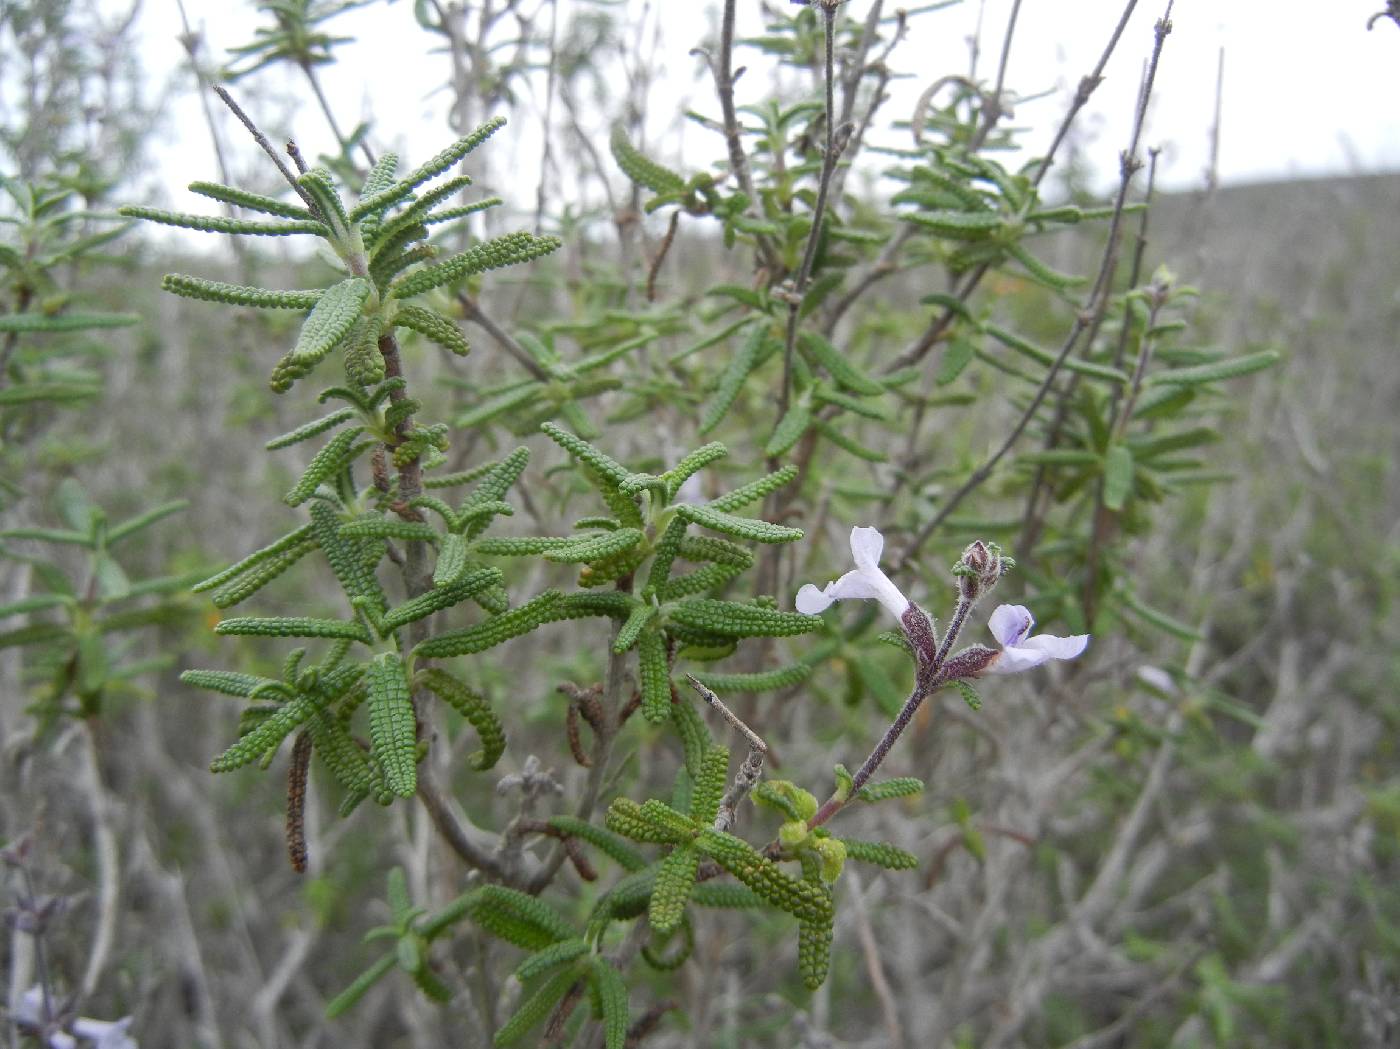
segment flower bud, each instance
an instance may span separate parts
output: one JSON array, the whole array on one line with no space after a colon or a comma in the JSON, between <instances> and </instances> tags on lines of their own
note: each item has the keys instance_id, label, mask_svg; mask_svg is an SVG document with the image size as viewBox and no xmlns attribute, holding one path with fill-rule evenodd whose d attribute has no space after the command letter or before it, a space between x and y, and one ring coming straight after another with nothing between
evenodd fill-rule
<instances>
[{"instance_id":1,"label":"flower bud","mask_svg":"<svg viewBox=\"0 0 1400 1049\"><path fill-rule=\"evenodd\" d=\"M952 574L958 578L959 592L963 599L971 603L991 590L1005 572L1014 566L1014 560L1003 555L999 544L978 540L968 546L952 569Z\"/></svg>"}]
</instances>

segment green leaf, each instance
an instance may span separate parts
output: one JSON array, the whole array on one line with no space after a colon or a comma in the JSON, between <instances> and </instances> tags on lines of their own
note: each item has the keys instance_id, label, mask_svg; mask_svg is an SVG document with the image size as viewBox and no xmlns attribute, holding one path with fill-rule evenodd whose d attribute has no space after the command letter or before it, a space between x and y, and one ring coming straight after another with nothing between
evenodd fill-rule
<instances>
[{"instance_id":1,"label":"green leaf","mask_svg":"<svg viewBox=\"0 0 1400 1049\"><path fill-rule=\"evenodd\" d=\"M314 361L322 359L347 336L358 318L373 288L369 281L360 277L350 277L330 287L322 296L304 322L292 353L293 357Z\"/></svg>"},{"instance_id":2,"label":"green leaf","mask_svg":"<svg viewBox=\"0 0 1400 1049\"><path fill-rule=\"evenodd\" d=\"M343 638L369 644L371 638L361 622L303 617L236 617L221 621L215 627L215 633L220 635L282 637L331 638Z\"/></svg>"},{"instance_id":3,"label":"green leaf","mask_svg":"<svg viewBox=\"0 0 1400 1049\"><path fill-rule=\"evenodd\" d=\"M691 799L690 815L701 824L712 824L717 816L727 784L729 753L724 746L711 746L706 749L698 775L693 775L694 787Z\"/></svg>"},{"instance_id":4,"label":"green leaf","mask_svg":"<svg viewBox=\"0 0 1400 1049\"><path fill-rule=\"evenodd\" d=\"M394 324L416 331L459 356L466 356L471 348L466 338L451 320L432 310L410 303L400 305L394 317Z\"/></svg>"},{"instance_id":5,"label":"green leaf","mask_svg":"<svg viewBox=\"0 0 1400 1049\"><path fill-rule=\"evenodd\" d=\"M710 442L689 453L665 474L668 484L670 498L674 498L676 494L687 479L704 467L728 455L727 447L719 442Z\"/></svg>"},{"instance_id":6,"label":"green leaf","mask_svg":"<svg viewBox=\"0 0 1400 1049\"><path fill-rule=\"evenodd\" d=\"M898 777L892 779L864 786L857 792L860 799L871 803L895 798L915 795L921 793L925 788L923 781L915 777Z\"/></svg>"},{"instance_id":7,"label":"green leaf","mask_svg":"<svg viewBox=\"0 0 1400 1049\"><path fill-rule=\"evenodd\" d=\"M689 820L658 802L661 807L675 817L675 821L663 817L659 820L650 818L636 802L624 797L618 797L611 802L606 815L606 826L614 832L642 843L673 844L685 843L693 837L695 830ZM651 817L657 816L657 812L654 808L650 813Z\"/></svg>"},{"instance_id":8,"label":"green leaf","mask_svg":"<svg viewBox=\"0 0 1400 1049\"><path fill-rule=\"evenodd\" d=\"M798 968L806 987L813 991L819 989L825 980L829 969L831 945L833 937L833 923L831 919L819 921L803 921L799 923Z\"/></svg>"},{"instance_id":9,"label":"green leaf","mask_svg":"<svg viewBox=\"0 0 1400 1049\"><path fill-rule=\"evenodd\" d=\"M409 686L401 660L395 653L382 653L373 659L366 674L372 755L384 775L386 786L398 797L411 797L416 791L416 719Z\"/></svg>"},{"instance_id":10,"label":"green leaf","mask_svg":"<svg viewBox=\"0 0 1400 1049\"><path fill-rule=\"evenodd\" d=\"M0 407L41 403L69 403L98 397L102 392L100 385L75 382L57 382L27 381L0 390Z\"/></svg>"},{"instance_id":11,"label":"green leaf","mask_svg":"<svg viewBox=\"0 0 1400 1049\"><path fill-rule=\"evenodd\" d=\"M298 482L284 497L284 502L293 507L298 506L310 499L320 485L331 478L348 464L358 453L355 440L364 430L357 426L339 432L318 451Z\"/></svg>"},{"instance_id":12,"label":"green leaf","mask_svg":"<svg viewBox=\"0 0 1400 1049\"><path fill-rule=\"evenodd\" d=\"M506 739L502 723L488 702L484 697L444 671L437 668L429 668L419 673L418 678L420 682L464 717L477 733L482 743L482 749L469 756L468 763L474 770L483 771L492 768L505 751Z\"/></svg>"},{"instance_id":13,"label":"green leaf","mask_svg":"<svg viewBox=\"0 0 1400 1049\"><path fill-rule=\"evenodd\" d=\"M0 606L0 619L64 605L71 605L75 603L74 599L71 595L49 594L34 595Z\"/></svg>"},{"instance_id":14,"label":"green leaf","mask_svg":"<svg viewBox=\"0 0 1400 1049\"><path fill-rule=\"evenodd\" d=\"M331 566L333 572L348 597L365 601L376 614L388 607L383 592L373 572L372 564L367 566L362 543L340 534L341 522L335 510L324 501L318 500L311 505L312 531L315 540Z\"/></svg>"},{"instance_id":15,"label":"green leaf","mask_svg":"<svg viewBox=\"0 0 1400 1049\"><path fill-rule=\"evenodd\" d=\"M788 410L777 424L764 449L764 455L771 457L781 456L793 447L806 431L812 420L812 412L810 402L798 399Z\"/></svg>"},{"instance_id":16,"label":"green leaf","mask_svg":"<svg viewBox=\"0 0 1400 1049\"><path fill-rule=\"evenodd\" d=\"M72 641L72 633L68 628L49 623L32 623L12 630L0 633L0 649L47 643L60 640Z\"/></svg>"},{"instance_id":17,"label":"green leaf","mask_svg":"<svg viewBox=\"0 0 1400 1049\"><path fill-rule=\"evenodd\" d=\"M942 238L961 241L979 241L988 239L1003 228L1003 219L999 213L991 211L978 211L974 212L945 210L904 213L902 218L930 230Z\"/></svg>"},{"instance_id":18,"label":"green leaf","mask_svg":"<svg viewBox=\"0 0 1400 1049\"><path fill-rule=\"evenodd\" d=\"M695 839L697 849L712 858L767 902L806 922L829 923L833 913L831 895L825 886L792 878L746 842L732 835L706 828Z\"/></svg>"},{"instance_id":19,"label":"green leaf","mask_svg":"<svg viewBox=\"0 0 1400 1049\"><path fill-rule=\"evenodd\" d=\"M390 951L374 963L369 969L362 973L343 991L328 1003L325 1010L326 1019L334 1019L350 1009L384 976L394 969L396 962L396 955Z\"/></svg>"},{"instance_id":20,"label":"green leaf","mask_svg":"<svg viewBox=\"0 0 1400 1049\"><path fill-rule=\"evenodd\" d=\"M104 517L103 512L91 501L82 485L72 477L63 479L58 488L55 497L55 502L60 516L68 527L74 530L91 534Z\"/></svg>"},{"instance_id":21,"label":"green leaf","mask_svg":"<svg viewBox=\"0 0 1400 1049\"><path fill-rule=\"evenodd\" d=\"M355 417L354 409L345 407L319 419L307 423L289 432L272 439L265 444L266 450L276 450L287 447L325 432Z\"/></svg>"},{"instance_id":22,"label":"green leaf","mask_svg":"<svg viewBox=\"0 0 1400 1049\"><path fill-rule=\"evenodd\" d=\"M957 678L953 683L971 710L976 711L981 709L982 701L978 692L969 682Z\"/></svg>"},{"instance_id":23,"label":"green leaf","mask_svg":"<svg viewBox=\"0 0 1400 1049\"><path fill-rule=\"evenodd\" d=\"M603 1049L624 1049L627 1043L629 1014L626 986L621 975L611 962L598 954L589 959L591 982L601 1007L605 1041Z\"/></svg>"},{"instance_id":24,"label":"green leaf","mask_svg":"<svg viewBox=\"0 0 1400 1049\"><path fill-rule=\"evenodd\" d=\"M712 505L698 506L683 504L677 507L677 514L696 525L743 539L764 543L792 542L803 538L804 532L800 529L774 524L760 520L735 516L716 509Z\"/></svg>"},{"instance_id":25,"label":"green leaf","mask_svg":"<svg viewBox=\"0 0 1400 1049\"><path fill-rule=\"evenodd\" d=\"M1270 367L1280 359L1280 354L1272 349L1243 356L1197 366L1160 371L1147 376L1146 385L1197 385L1225 380L1241 376Z\"/></svg>"},{"instance_id":26,"label":"green leaf","mask_svg":"<svg viewBox=\"0 0 1400 1049\"><path fill-rule=\"evenodd\" d=\"M355 222L384 210L407 197L416 187L447 170L477 148L506 123L504 117L494 117L473 130L402 179L383 188L377 188L381 178L372 178L366 182L365 194L349 214L351 222Z\"/></svg>"},{"instance_id":27,"label":"green leaf","mask_svg":"<svg viewBox=\"0 0 1400 1049\"><path fill-rule=\"evenodd\" d=\"M605 828L597 826L572 816L562 815L551 817L548 822L551 826L564 833L592 844L615 861L627 871L639 871L648 865L645 859L627 840Z\"/></svg>"},{"instance_id":28,"label":"green leaf","mask_svg":"<svg viewBox=\"0 0 1400 1049\"><path fill-rule=\"evenodd\" d=\"M706 504L707 508L713 511L730 512L765 498L768 494L785 486L798 476L798 469L795 465L789 464L772 473L740 487Z\"/></svg>"},{"instance_id":29,"label":"green leaf","mask_svg":"<svg viewBox=\"0 0 1400 1049\"><path fill-rule=\"evenodd\" d=\"M585 440L551 422L541 424L540 429L575 458L588 466L614 486L619 486L631 476L631 472L615 460Z\"/></svg>"},{"instance_id":30,"label":"green leaf","mask_svg":"<svg viewBox=\"0 0 1400 1049\"><path fill-rule=\"evenodd\" d=\"M811 675L814 666L804 663L796 663L766 671L747 673L726 673L694 672L693 676L708 688L717 693L756 692L770 691L799 684Z\"/></svg>"},{"instance_id":31,"label":"green leaf","mask_svg":"<svg viewBox=\"0 0 1400 1049\"><path fill-rule=\"evenodd\" d=\"M1134 468L1132 451L1124 444L1111 444L1104 457L1103 466L1103 504L1106 509L1115 512L1121 512L1132 489Z\"/></svg>"},{"instance_id":32,"label":"green leaf","mask_svg":"<svg viewBox=\"0 0 1400 1049\"><path fill-rule=\"evenodd\" d=\"M494 617L474 627L437 636L417 645L415 655L421 658L444 658L481 652L505 641L529 632L550 620L562 595L557 590L547 590L525 604Z\"/></svg>"},{"instance_id":33,"label":"green leaf","mask_svg":"<svg viewBox=\"0 0 1400 1049\"><path fill-rule=\"evenodd\" d=\"M92 547L92 537L86 532L39 528L13 528L0 531L0 538L22 539Z\"/></svg>"},{"instance_id":34,"label":"green leaf","mask_svg":"<svg viewBox=\"0 0 1400 1049\"><path fill-rule=\"evenodd\" d=\"M1202 640L1203 635L1196 629L1148 605L1127 589L1115 590L1115 595L1124 606L1146 622L1172 636L1184 641L1193 642Z\"/></svg>"},{"instance_id":35,"label":"green leaf","mask_svg":"<svg viewBox=\"0 0 1400 1049\"><path fill-rule=\"evenodd\" d=\"M660 612L656 605L639 603L634 606L627 619L620 628L613 645L613 652L620 654L629 650L639 641L643 630Z\"/></svg>"},{"instance_id":36,"label":"green leaf","mask_svg":"<svg viewBox=\"0 0 1400 1049\"><path fill-rule=\"evenodd\" d=\"M659 933L666 934L674 930L679 924L694 887L700 856L692 846L679 845L660 864L654 885L648 912L649 924Z\"/></svg>"},{"instance_id":37,"label":"green leaf","mask_svg":"<svg viewBox=\"0 0 1400 1049\"><path fill-rule=\"evenodd\" d=\"M877 865L889 870L903 870L917 868L919 860L916 856L896 846L882 842L870 842L841 839L846 848L848 858Z\"/></svg>"},{"instance_id":38,"label":"green leaf","mask_svg":"<svg viewBox=\"0 0 1400 1049\"><path fill-rule=\"evenodd\" d=\"M835 382L858 394L870 396L884 393L884 387L852 363L850 359L819 333L806 330L799 338L799 346L807 356L826 371Z\"/></svg>"},{"instance_id":39,"label":"green leaf","mask_svg":"<svg viewBox=\"0 0 1400 1049\"><path fill-rule=\"evenodd\" d=\"M691 628L722 637L772 637L789 636L811 632L822 628L821 617L781 611L752 604L703 598L684 601L668 607L667 615L670 620Z\"/></svg>"},{"instance_id":40,"label":"green leaf","mask_svg":"<svg viewBox=\"0 0 1400 1049\"><path fill-rule=\"evenodd\" d=\"M273 554L266 556L253 555L238 566L239 571L230 576L232 569L225 571L212 579L228 576L227 580L217 587L210 596L215 607L224 609L242 602L280 576L298 562L304 556L317 548L317 542L311 538L305 538L294 545L280 548ZM203 589L210 580L206 580L194 589ZM292 534L310 531L309 527Z\"/></svg>"},{"instance_id":41,"label":"green leaf","mask_svg":"<svg viewBox=\"0 0 1400 1049\"><path fill-rule=\"evenodd\" d=\"M1048 368L1054 366L1056 355L1033 344L1017 335L994 324L988 324L984 330L1006 346ZM1064 369L1120 384L1127 384L1131 378L1119 369L1067 356L1061 365Z\"/></svg>"},{"instance_id":42,"label":"green leaf","mask_svg":"<svg viewBox=\"0 0 1400 1049\"><path fill-rule=\"evenodd\" d=\"M331 711L322 710L309 720L308 728L312 737L314 751L346 792L348 798L361 798L369 795L374 787L376 777L369 759L350 733L345 722Z\"/></svg>"},{"instance_id":43,"label":"green leaf","mask_svg":"<svg viewBox=\"0 0 1400 1049\"><path fill-rule=\"evenodd\" d=\"M642 712L649 722L658 725L670 719L672 706L669 661L663 636L657 630L641 633L638 646L639 673L642 697Z\"/></svg>"},{"instance_id":44,"label":"green leaf","mask_svg":"<svg viewBox=\"0 0 1400 1049\"><path fill-rule=\"evenodd\" d=\"M687 597L706 594L723 586L740 573L738 569L724 565L712 564L695 571L677 576L672 574L667 583L656 593L657 598L665 603Z\"/></svg>"},{"instance_id":45,"label":"green leaf","mask_svg":"<svg viewBox=\"0 0 1400 1049\"><path fill-rule=\"evenodd\" d=\"M189 501L181 499L168 502L127 520L109 529L106 536L107 544L110 546L129 536L137 533L149 527L168 516L181 512L189 506Z\"/></svg>"},{"instance_id":46,"label":"green leaf","mask_svg":"<svg viewBox=\"0 0 1400 1049\"><path fill-rule=\"evenodd\" d=\"M553 546L543 552L544 559L558 563L590 563L603 560L631 549L643 540L643 532L634 528L621 528L617 530L577 539L568 546Z\"/></svg>"},{"instance_id":47,"label":"green leaf","mask_svg":"<svg viewBox=\"0 0 1400 1049\"><path fill-rule=\"evenodd\" d=\"M318 708L315 700L307 696L300 695L278 707L275 711L211 762L210 771L216 773L234 770L257 760L279 745L286 736L315 714Z\"/></svg>"},{"instance_id":48,"label":"green leaf","mask_svg":"<svg viewBox=\"0 0 1400 1049\"><path fill-rule=\"evenodd\" d=\"M542 1021L580 978L574 966L563 969L551 976L544 984L522 1003L517 1011L494 1035L495 1046L509 1046L520 1040Z\"/></svg>"},{"instance_id":49,"label":"green leaf","mask_svg":"<svg viewBox=\"0 0 1400 1049\"><path fill-rule=\"evenodd\" d=\"M1011 242L1006 247L1007 254L1020 263L1036 282L1056 290L1064 290L1087 283L1087 277L1079 275L1062 273L1047 265L1017 242Z\"/></svg>"},{"instance_id":50,"label":"green leaf","mask_svg":"<svg viewBox=\"0 0 1400 1049\"><path fill-rule=\"evenodd\" d=\"M315 307L325 293L322 289L306 290L281 290L237 285L180 274L167 274L162 279L162 290L191 299L267 309L309 310Z\"/></svg>"},{"instance_id":51,"label":"green leaf","mask_svg":"<svg viewBox=\"0 0 1400 1049\"><path fill-rule=\"evenodd\" d=\"M677 732L681 739L687 772L693 778L697 778L701 775L704 759L712 744L712 738L708 728L693 702L683 697L676 703L672 704L672 715Z\"/></svg>"},{"instance_id":52,"label":"green leaf","mask_svg":"<svg viewBox=\"0 0 1400 1049\"><path fill-rule=\"evenodd\" d=\"M949 385L959 376L975 355L975 347L972 342L962 338L954 338L946 347L940 360L938 369L935 375L935 383L940 386Z\"/></svg>"},{"instance_id":53,"label":"green leaf","mask_svg":"<svg viewBox=\"0 0 1400 1049\"><path fill-rule=\"evenodd\" d=\"M274 222L233 219L219 216L203 216L146 207L125 206L118 209L118 214L126 217L146 220L161 224L207 232L213 232L234 235L277 236L300 234L313 234L324 237L330 236L330 230L321 222L309 219Z\"/></svg>"},{"instance_id":54,"label":"green leaf","mask_svg":"<svg viewBox=\"0 0 1400 1049\"><path fill-rule=\"evenodd\" d=\"M701 421L698 432L703 435L715 428L723 419L738 396L748 376L762 359L767 333L766 325L757 322L751 328L747 337L737 353L732 356L722 375Z\"/></svg>"},{"instance_id":55,"label":"green leaf","mask_svg":"<svg viewBox=\"0 0 1400 1049\"><path fill-rule=\"evenodd\" d=\"M391 631L467 600L504 581L500 569L484 568L463 575L452 583L442 587L436 587L384 613L382 627L383 631Z\"/></svg>"},{"instance_id":56,"label":"green leaf","mask_svg":"<svg viewBox=\"0 0 1400 1049\"><path fill-rule=\"evenodd\" d=\"M523 892L498 885L486 885L467 893L464 902L466 912L473 922L494 935L526 950L537 951L555 943L576 938L577 934L573 926L545 901Z\"/></svg>"},{"instance_id":57,"label":"green leaf","mask_svg":"<svg viewBox=\"0 0 1400 1049\"><path fill-rule=\"evenodd\" d=\"M196 181L189 184L188 189L192 192L220 202L285 218L300 219L311 219L311 214L305 206L281 200L233 187L205 181Z\"/></svg>"},{"instance_id":58,"label":"green leaf","mask_svg":"<svg viewBox=\"0 0 1400 1049\"><path fill-rule=\"evenodd\" d=\"M479 540L475 545L475 549L478 554L493 556L532 556L548 551L565 548L575 545L579 541L573 537L522 536L497 536Z\"/></svg>"},{"instance_id":59,"label":"green leaf","mask_svg":"<svg viewBox=\"0 0 1400 1049\"><path fill-rule=\"evenodd\" d=\"M621 125L616 125L610 139L611 152L619 167L630 180L658 194L679 194L685 190L685 180L678 174L651 160L633 146Z\"/></svg>"},{"instance_id":60,"label":"green leaf","mask_svg":"<svg viewBox=\"0 0 1400 1049\"><path fill-rule=\"evenodd\" d=\"M702 882L696 884L691 897L693 903L700 906L730 910L737 909L752 909L770 906L763 898L746 887L736 885L712 882Z\"/></svg>"},{"instance_id":61,"label":"green leaf","mask_svg":"<svg viewBox=\"0 0 1400 1049\"><path fill-rule=\"evenodd\" d=\"M448 586L458 580L469 568L468 544L464 536L456 533L450 533L443 537L434 568L433 581L434 587Z\"/></svg>"},{"instance_id":62,"label":"green leaf","mask_svg":"<svg viewBox=\"0 0 1400 1049\"><path fill-rule=\"evenodd\" d=\"M856 457L868 462L881 463L887 461L887 456L882 452L868 448L846 435L839 429L821 420L816 425L824 437L843 450Z\"/></svg>"},{"instance_id":63,"label":"green leaf","mask_svg":"<svg viewBox=\"0 0 1400 1049\"><path fill-rule=\"evenodd\" d=\"M391 295L398 299L412 298L470 275L529 261L550 253L557 249L561 243L557 238L550 236L539 237L523 231L500 236L474 246L441 262L414 271L396 281L390 288Z\"/></svg>"},{"instance_id":64,"label":"green leaf","mask_svg":"<svg viewBox=\"0 0 1400 1049\"><path fill-rule=\"evenodd\" d=\"M140 320L139 314L83 313L74 312L57 314L33 313L15 313L0 315L0 334L25 334L60 333L131 326Z\"/></svg>"},{"instance_id":65,"label":"green leaf","mask_svg":"<svg viewBox=\"0 0 1400 1049\"><path fill-rule=\"evenodd\" d=\"M591 947L587 940L575 938L554 943L527 957L515 970L515 976L521 983L525 983L558 967L574 960L590 952Z\"/></svg>"}]
</instances>

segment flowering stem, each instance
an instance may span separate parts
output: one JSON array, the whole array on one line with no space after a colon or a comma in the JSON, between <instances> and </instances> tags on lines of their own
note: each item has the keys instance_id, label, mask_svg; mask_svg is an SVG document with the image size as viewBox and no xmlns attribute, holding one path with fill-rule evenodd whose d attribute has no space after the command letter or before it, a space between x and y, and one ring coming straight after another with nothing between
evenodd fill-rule
<instances>
[{"instance_id":1,"label":"flowering stem","mask_svg":"<svg viewBox=\"0 0 1400 1049\"><path fill-rule=\"evenodd\" d=\"M905 632L915 646L916 660L919 664L914 688L895 719L889 726L875 747L856 772L844 797L834 793L808 821L809 830L825 824L854 797L878 769L925 699L945 684L944 665L974 603L973 599L960 594L958 603L943 639L931 661L926 662L919 657L920 643L918 632L906 624ZM905 617L924 617L925 613L912 603Z\"/></svg>"},{"instance_id":2,"label":"flowering stem","mask_svg":"<svg viewBox=\"0 0 1400 1049\"><path fill-rule=\"evenodd\" d=\"M946 633L932 663L932 670L936 672L941 669L952 647L965 623L966 618L974 602L970 599L960 594L959 599Z\"/></svg>"}]
</instances>

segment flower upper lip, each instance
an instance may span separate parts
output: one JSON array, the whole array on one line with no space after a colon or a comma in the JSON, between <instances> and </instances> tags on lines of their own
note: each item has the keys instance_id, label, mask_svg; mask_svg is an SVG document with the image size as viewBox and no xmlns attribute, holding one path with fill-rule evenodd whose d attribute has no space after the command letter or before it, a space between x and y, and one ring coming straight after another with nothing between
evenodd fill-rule
<instances>
[{"instance_id":1,"label":"flower upper lip","mask_svg":"<svg viewBox=\"0 0 1400 1049\"><path fill-rule=\"evenodd\" d=\"M1077 657L1084 651L1090 638L1088 634L1065 637L1044 634L1028 637L1035 621L1028 609L1021 605L1004 605L997 606L989 618L988 627L1002 647L1002 653L986 668L989 673L1012 673L1038 666L1052 659L1069 659Z\"/></svg>"},{"instance_id":2,"label":"flower upper lip","mask_svg":"<svg viewBox=\"0 0 1400 1049\"><path fill-rule=\"evenodd\" d=\"M797 593L795 604L798 611L808 614L818 614L837 600L858 599L876 599L899 620L911 603L878 566L884 543L883 536L875 527L857 526L852 529L850 540L851 549L856 568L820 589L812 584L805 584Z\"/></svg>"}]
</instances>

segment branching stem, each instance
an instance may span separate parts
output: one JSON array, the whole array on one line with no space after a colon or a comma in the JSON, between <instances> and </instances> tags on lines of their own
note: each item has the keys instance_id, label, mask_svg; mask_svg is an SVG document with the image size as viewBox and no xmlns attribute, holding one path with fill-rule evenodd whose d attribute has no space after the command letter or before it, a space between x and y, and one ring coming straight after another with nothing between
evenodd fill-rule
<instances>
[{"instance_id":1,"label":"branching stem","mask_svg":"<svg viewBox=\"0 0 1400 1049\"><path fill-rule=\"evenodd\" d=\"M704 684L692 674L686 674L687 680L706 702L716 710L738 731L746 738L749 744L749 751L733 782L724 795L713 823L714 829L723 832L728 831L735 823L737 807L757 783L762 773L763 762L768 751L766 743Z\"/></svg>"},{"instance_id":2,"label":"branching stem","mask_svg":"<svg viewBox=\"0 0 1400 1049\"><path fill-rule=\"evenodd\" d=\"M983 483L1024 432L1042 405L1061 369L1087 330L1097 328L1107 310L1112 276L1117 264L1117 255L1127 197L1132 178L1142 165L1138 152L1146 116L1146 112L1165 39L1171 29L1170 14L1172 4L1169 0L1165 14L1156 26L1154 48L1139 98L1130 145L1120 156L1120 181L1114 204L1106 246L1093 287L1073 323L1056 357L1029 404L1001 444L943 504L902 553L894 567L898 570L906 566L928 539L969 494Z\"/></svg>"}]
</instances>

